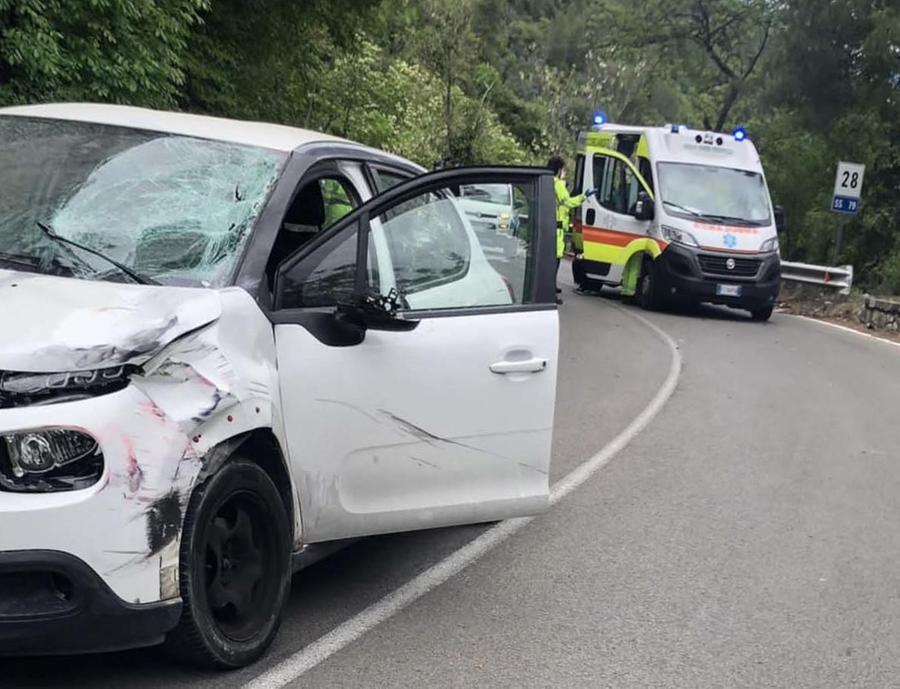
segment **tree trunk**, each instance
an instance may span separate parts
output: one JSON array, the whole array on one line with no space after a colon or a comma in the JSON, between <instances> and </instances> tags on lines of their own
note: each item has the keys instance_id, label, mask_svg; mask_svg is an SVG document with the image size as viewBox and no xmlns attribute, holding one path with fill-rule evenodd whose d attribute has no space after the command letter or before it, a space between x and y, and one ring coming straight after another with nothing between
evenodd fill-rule
<instances>
[{"instance_id":1,"label":"tree trunk","mask_svg":"<svg viewBox=\"0 0 900 689\"><path fill-rule=\"evenodd\" d=\"M452 74L453 74L449 56L448 57L448 62L446 66L445 90L444 99L444 111L446 131L446 156L447 160L452 159L453 151L453 125L452 118L453 114L452 107Z\"/></svg>"},{"instance_id":2,"label":"tree trunk","mask_svg":"<svg viewBox=\"0 0 900 689\"><path fill-rule=\"evenodd\" d=\"M721 131L729 115L731 110L736 102L740 92L739 83L734 81L730 87L727 95L719 110L714 131Z\"/></svg>"},{"instance_id":3,"label":"tree trunk","mask_svg":"<svg viewBox=\"0 0 900 689\"><path fill-rule=\"evenodd\" d=\"M3 58L4 49L0 42L0 86L10 83L12 76L12 68ZM16 16L12 9L0 15L0 28L4 31L8 30L16 25Z\"/></svg>"}]
</instances>

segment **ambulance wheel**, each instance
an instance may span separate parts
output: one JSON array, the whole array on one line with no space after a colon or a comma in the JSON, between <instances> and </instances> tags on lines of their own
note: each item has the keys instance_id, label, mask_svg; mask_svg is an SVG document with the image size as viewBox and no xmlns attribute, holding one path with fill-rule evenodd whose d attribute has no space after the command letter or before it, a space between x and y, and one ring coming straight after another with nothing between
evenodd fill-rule
<instances>
[{"instance_id":1,"label":"ambulance wheel","mask_svg":"<svg viewBox=\"0 0 900 689\"><path fill-rule=\"evenodd\" d=\"M271 478L257 463L236 456L196 489L190 501L184 522L180 556L180 587L183 604L181 621L166 639L166 650L177 659L191 664L214 669L233 669L245 666L262 656L278 632L289 587L291 542L289 520L281 497Z\"/></svg>"},{"instance_id":2,"label":"ambulance wheel","mask_svg":"<svg viewBox=\"0 0 900 689\"><path fill-rule=\"evenodd\" d=\"M658 274L658 269L653 259L648 256L643 260L641 273L638 286L637 295L637 300L641 307L647 310L657 310L663 307L663 300L661 296L661 291Z\"/></svg>"},{"instance_id":3,"label":"ambulance wheel","mask_svg":"<svg viewBox=\"0 0 900 689\"><path fill-rule=\"evenodd\" d=\"M751 318L753 321L764 322L769 320L774 310L774 305L769 305L769 306L758 309L751 310Z\"/></svg>"}]
</instances>

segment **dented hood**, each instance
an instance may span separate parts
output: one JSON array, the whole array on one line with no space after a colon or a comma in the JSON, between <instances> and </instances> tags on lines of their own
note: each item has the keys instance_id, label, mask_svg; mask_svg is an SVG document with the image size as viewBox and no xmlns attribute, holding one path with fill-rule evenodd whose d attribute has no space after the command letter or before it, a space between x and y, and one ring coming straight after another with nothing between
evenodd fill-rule
<instances>
[{"instance_id":1,"label":"dented hood","mask_svg":"<svg viewBox=\"0 0 900 689\"><path fill-rule=\"evenodd\" d=\"M169 343L180 336L217 320L221 313L221 302L216 291L197 288L134 285L56 277L0 270L0 370L28 372L53 372L96 369L125 364L142 364Z\"/></svg>"}]
</instances>

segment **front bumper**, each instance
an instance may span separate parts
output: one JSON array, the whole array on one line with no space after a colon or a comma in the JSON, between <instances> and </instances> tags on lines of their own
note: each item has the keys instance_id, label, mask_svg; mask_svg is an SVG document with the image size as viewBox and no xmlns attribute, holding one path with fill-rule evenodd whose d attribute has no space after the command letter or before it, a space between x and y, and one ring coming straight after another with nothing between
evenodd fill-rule
<instances>
[{"instance_id":1,"label":"front bumper","mask_svg":"<svg viewBox=\"0 0 900 689\"><path fill-rule=\"evenodd\" d=\"M104 471L98 483L85 489L53 493L20 493L0 491L0 556L21 551L51 551L69 554L90 568L118 598L132 604L144 604L178 598L177 579L178 552L183 516L193 483L201 466L190 438L171 420L163 416L143 392L133 385L119 392L85 400L0 410L0 434L31 429L66 427L87 433L97 440L104 459Z\"/></svg>"},{"instance_id":2,"label":"front bumper","mask_svg":"<svg viewBox=\"0 0 900 689\"><path fill-rule=\"evenodd\" d=\"M86 563L70 555L53 551L17 551L0 553L0 655L29 655L62 654L118 650L153 645L162 641L165 634L177 625L181 612L181 600L142 605L129 604L119 598Z\"/></svg>"},{"instance_id":3,"label":"front bumper","mask_svg":"<svg viewBox=\"0 0 900 689\"><path fill-rule=\"evenodd\" d=\"M741 254L711 251L670 243L657 260L658 269L657 274L663 294L670 300L721 304L741 309L758 309L773 305L777 298L781 284L780 261L777 253L757 254ZM740 285L741 295L737 297L717 294L717 285ZM734 274L726 268L719 268L729 259L736 261L739 267ZM752 274L739 268L752 263L757 265L756 272Z\"/></svg>"}]
</instances>

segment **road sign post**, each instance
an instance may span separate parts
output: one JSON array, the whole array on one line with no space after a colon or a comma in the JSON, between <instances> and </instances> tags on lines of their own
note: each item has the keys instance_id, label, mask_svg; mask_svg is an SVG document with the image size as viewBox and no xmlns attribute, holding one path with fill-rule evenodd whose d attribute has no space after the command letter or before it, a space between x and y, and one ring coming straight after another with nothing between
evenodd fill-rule
<instances>
[{"instance_id":1,"label":"road sign post","mask_svg":"<svg viewBox=\"0 0 900 689\"><path fill-rule=\"evenodd\" d=\"M831 205L832 212L848 216L854 215L859 212L865 165L841 161L838 163ZM839 261L843 232L844 220L838 222L835 242L833 263L836 265Z\"/></svg>"}]
</instances>

